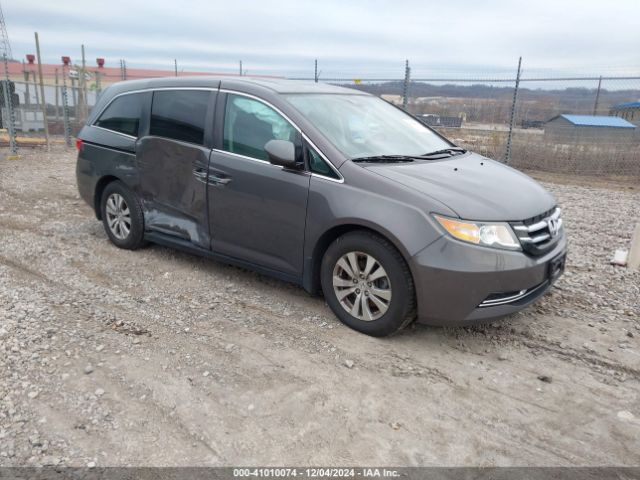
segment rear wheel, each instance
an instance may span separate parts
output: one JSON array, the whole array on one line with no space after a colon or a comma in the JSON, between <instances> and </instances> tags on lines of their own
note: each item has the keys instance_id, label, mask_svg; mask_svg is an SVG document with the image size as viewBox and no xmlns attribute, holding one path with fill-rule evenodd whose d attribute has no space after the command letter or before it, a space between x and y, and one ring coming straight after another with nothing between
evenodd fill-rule
<instances>
[{"instance_id":1,"label":"rear wheel","mask_svg":"<svg viewBox=\"0 0 640 480\"><path fill-rule=\"evenodd\" d=\"M104 228L111 242L120 248L133 250L139 248L144 245L144 220L141 208L134 193L120 181L114 181L106 186L102 194L101 207L101 211Z\"/></svg>"},{"instance_id":2,"label":"rear wheel","mask_svg":"<svg viewBox=\"0 0 640 480\"><path fill-rule=\"evenodd\" d=\"M392 244L382 237L366 231L358 231L345 234L334 241L325 252L321 268L321 280L324 296L333 311L343 323L356 330L374 336L384 336L392 334L407 326L415 317L415 295L413 281L406 262Z\"/></svg>"}]
</instances>

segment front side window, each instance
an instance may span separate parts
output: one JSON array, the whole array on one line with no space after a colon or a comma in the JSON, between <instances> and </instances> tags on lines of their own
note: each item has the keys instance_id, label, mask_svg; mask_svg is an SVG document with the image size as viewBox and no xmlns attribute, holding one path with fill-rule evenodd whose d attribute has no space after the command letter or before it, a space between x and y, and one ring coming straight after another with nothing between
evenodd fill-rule
<instances>
[{"instance_id":1,"label":"front side window","mask_svg":"<svg viewBox=\"0 0 640 480\"><path fill-rule=\"evenodd\" d=\"M353 158L387 155L421 155L452 146L433 132L421 122L377 97L358 94L291 94L286 97L289 102L317 128L337 148L348 158Z\"/></svg>"},{"instance_id":2,"label":"front side window","mask_svg":"<svg viewBox=\"0 0 640 480\"><path fill-rule=\"evenodd\" d=\"M152 104L150 126L150 135L158 136L202 145L204 141L205 120L210 95L210 91L198 90L163 90L165 91L154 91Z\"/></svg>"},{"instance_id":3,"label":"front side window","mask_svg":"<svg viewBox=\"0 0 640 480\"><path fill-rule=\"evenodd\" d=\"M138 136L140 118L143 100L143 94L137 93L135 94L125 94L113 100L101 115L94 125L117 132L136 137Z\"/></svg>"},{"instance_id":4,"label":"front side window","mask_svg":"<svg viewBox=\"0 0 640 480\"><path fill-rule=\"evenodd\" d=\"M268 161L268 156L264 148L269 141L275 139L296 142L296 130L286 119L272 108L257 100L239 95L229 94L226 103L223 139L223 149L228 152L246 156L257 159Z\"/></svg>"}]
</instances>

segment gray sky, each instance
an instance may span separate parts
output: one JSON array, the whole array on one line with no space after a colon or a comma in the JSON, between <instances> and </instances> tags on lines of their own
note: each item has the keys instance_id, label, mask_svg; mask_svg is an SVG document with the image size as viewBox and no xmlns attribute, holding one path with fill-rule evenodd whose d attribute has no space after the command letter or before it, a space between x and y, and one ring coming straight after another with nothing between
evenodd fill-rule
<instances>
[{"instance_id":1,"label":"gray sky","mask_svg":"<svg viewBox=\"0 0 640 480\"><path fill-rule=\"evenodd\" d=\"M465 76L512 75L519 55L523 56L524 67L529 73L576 74L638 74L640 70L640 0L543 0L529 1L484 0L435 1L421 0L394 1L376 0L276 0L193 1L89 0L5 0L2 5L15 59L24 59L25 53L35 53L33 32L39 31L43 58L46 63L58 63L61 55L70 55L75 62L80 58L80 44L85 44L89 61L93 65L97 56L106 57L107 66L118 66L119 58L125 58L129 66L172 69L176 57L182 70L236 71L239 58L250 73L268 73L298 76L313 76L313 58L318 58L322 77L401 77L405 59L410 59L413 77L455 74Z\"/></svg>"}]
</instances>

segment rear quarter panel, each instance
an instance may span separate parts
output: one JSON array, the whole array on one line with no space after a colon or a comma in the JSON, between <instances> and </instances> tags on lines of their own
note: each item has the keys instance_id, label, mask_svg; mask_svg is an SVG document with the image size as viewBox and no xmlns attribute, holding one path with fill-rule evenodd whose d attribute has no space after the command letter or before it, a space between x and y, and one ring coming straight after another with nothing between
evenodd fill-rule
<instances>
[{"instance_id":1,"label":"rear quarter panel","mask_svg":"<svg viewBox=\"0 0 640 480\"><path fill-rule=\"evenodd\" d=\"M80 195L90 206L96 210L96 215L100 216L97 207L96 188L100 180L105 177L116 177L125 183L130 188L136 191L138 184L138 175L136 166L135 147L135 139L90 126L85 126L77 136L83 140L81 148L78 153L76 169L77 184Z\"/></svg>"}]
</instances>

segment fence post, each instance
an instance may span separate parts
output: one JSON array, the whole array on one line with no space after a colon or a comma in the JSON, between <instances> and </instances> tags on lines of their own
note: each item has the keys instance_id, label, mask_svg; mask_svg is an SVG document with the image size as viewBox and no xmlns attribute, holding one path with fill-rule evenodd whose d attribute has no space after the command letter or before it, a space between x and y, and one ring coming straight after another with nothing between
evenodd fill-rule
<instances>
[{"instance_id":1,"label":"fence post","mask_svg":"<svg viewBox=\"0 0 640 480\"><path fill-rule=\"evenodd\" d=\"M25 81L25 91L26 89L25 98L25 106L26 106L30 105L31 101L30 86L29 81L30 83L30 73L27 69L23 60L22 64L23 70L23 74Z\"/></svg>"},{"instance_id":2,"label":"fence post","mask_svg":"<svg viewBox=\"0 0 640 480\"><path fill-rule=\"evenodd\" d=\"M74 112L74 118L76 122L79 116L78 107L77 91L76 86L76 82L75 78L70 78L71 87L71 96L73 100Z\"/></svg>"},{"instance_id":3,"label":"fence post","mask_svg":"<svg viewBox=\"0 0 640 480\"><path fill-rule=\"evenodd\" d=\"M63 116L64 128L65 140L67 147L71 147L71 134L69 114L68 99L68 95L66 83L66 71L64 63L62 69L62 93L61 91L62 100Z\"/></svg>"},{"instance_id":4,"label":"fence post","mask_svg":"<svg viewBox=\"0 0 640 480\"><path fill-rule=\"evenodd\" d=\"M9 136L9 142L11 155L6 158L17 159L17 146L15 126L15 115L13 105L13 95L11 91L7 54L3 52L3 58L5 78L2 85L5 105L6 112L7 128Z\"/></svg>"},{"instance_id":5,"label":"fence post","mask_svg":"<svg viewBox=\"0 0 640 480\"><path fill-rule=\"evenodd\" d=\"M55 72L55 118L56 122L59 121L59 79L58 70L56 67Z\"/></svg>"},{"instance_id":6,"label":"fence post","mask_svg":"<svg viewBox=\"0 0 640 480\"><path fill-rule=\"evenodd\" d=\"M102 91L101 84L101 72L99 71L95 71L96 85L96 102L100 96Z\"/></svg>"},{"instance_id":7,"label":"fence post","mask_svg":"<svg viewBox=\"0 0 640 480\"><path fill-rule=\"evenodd\" d=\"M403 101L402 106L404 110L407 110L408 102L408 96L410 77L410 71L409 62L410 61L406 60L405 67L405 73L403 87Z\"/></svg>"},{"instance_id":8,"label":"fence post","mask_svg":"<svg viewBox=\"0 0 640 480\"><path fill-rule=\"evenodd\" d=\"M599 78L597 90L595 100L593 112L594 117L596 114L597 116L597 112L599 100L601 89L602 80L602 76L599 77Z\"/></svg>"},{"instance_id":9,"label":"fence post","mask_svg":"<svg viewBox=\"0 0 640 480\"><path fill-rule=\"evenodd\" d=\"M515 114L517 101L517 97L519 86L520 81L521 69L522 57L519 57L517 73L515 82L514 93L511 107L509 129L506 148L504 161L507 165L511 159L511 150L513 133L515 118Z\"/></svg>"},{"instance_id":10,"label":"fence post","mask_svg":"<svg viewBox=\"0 0 640 480\"><path fill-rule=\"evenodd\" d=\"M44 86L43 79L42 64L40 50L39 40L37 31L35 34L36 51L38 64L38 72L40 91L40 98L41 106L43 117L43 122L45 138L47 150L51 149L50 148L50 143L48 125L48 120L46 102Z\"/></svg>"},{"instance_id":11,"label":"fence post","mask_svg":"<svg viewBox=\"0 0 640 480\"><path fill-rule=\"evenodd\" d=\"M86 67L85 48L83 43L81 46L82 69L80 75L79 82L79 86L81 89L82 94L81 109L81 115L78 123L81 125L85 122L88 115L88 94L86 74Z\"/></svg>"}]
</instances>

